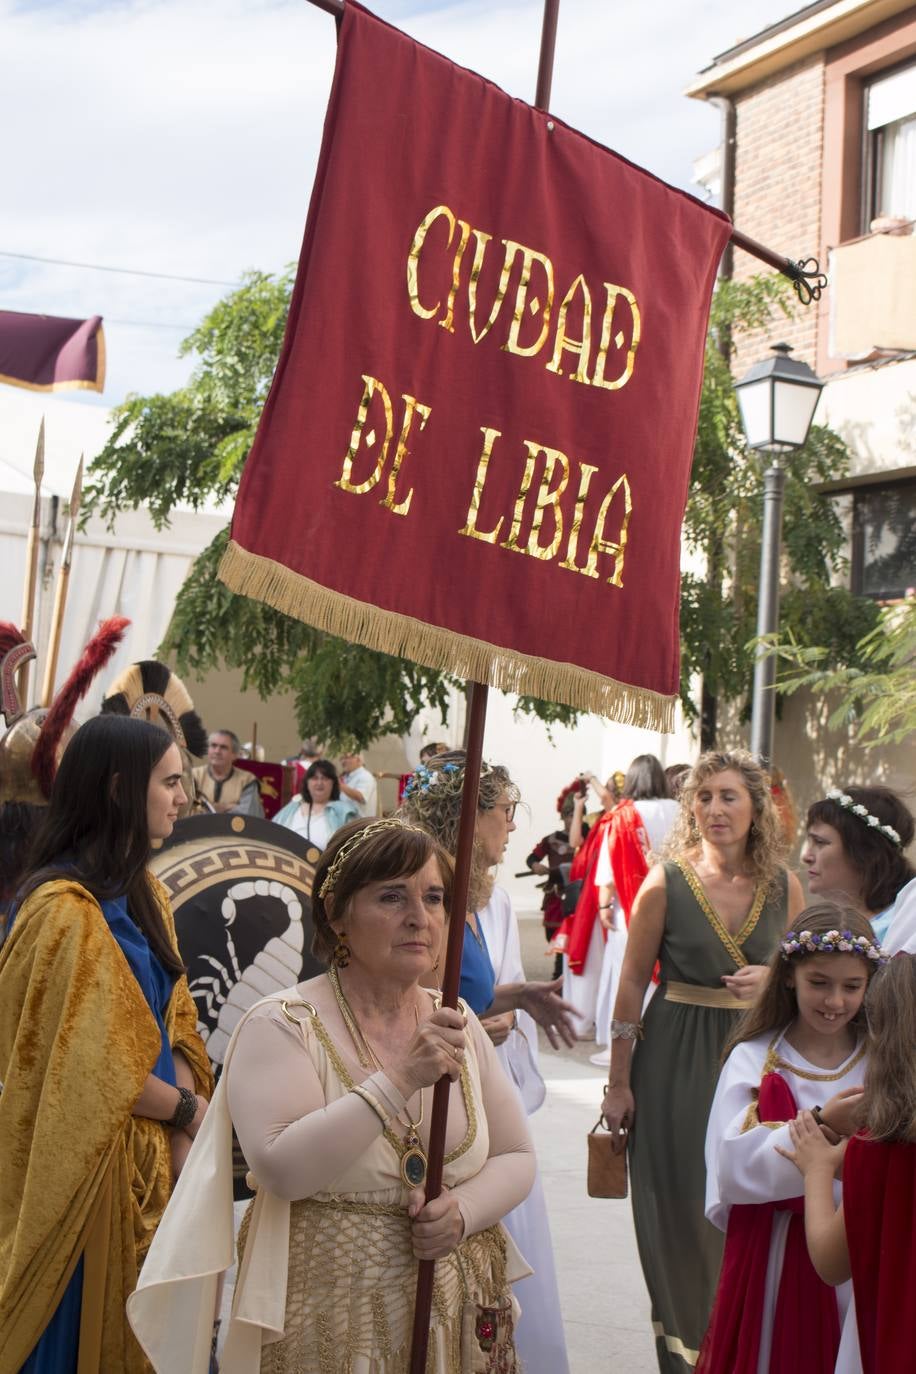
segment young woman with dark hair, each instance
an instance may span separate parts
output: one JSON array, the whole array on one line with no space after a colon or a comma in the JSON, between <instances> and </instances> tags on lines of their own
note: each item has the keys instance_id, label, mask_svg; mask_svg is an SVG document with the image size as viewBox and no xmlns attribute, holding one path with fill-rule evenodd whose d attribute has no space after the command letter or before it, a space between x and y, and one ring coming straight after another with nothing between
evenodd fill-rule
<instances>
[{"instance_id":1,"label":"young woman with dark hair","mask_svg":"<svg viewBox=\"0 0 916 1374\"><path fill-rule=\"evenodd\" d=\"M274 821L293 830L321 850L325 848L331 837L341 826L358 815L358 807L347 798L342 798L337 771L333 762L327 759L316 759L307 769L302 781L300 797L292 800L275 815Z\"/></svg>"},{"instance_id":2,"label":"young woman with dark hair","mask_svg":"<svg viewBox=\"0 0 916 1374\"><path fill-rule=\"evenodd\" d=\"M808 809L806 840L801 855L810 894L848 902L869 916L878 939L883 941L891 920L893 906L899 891L916 877L916 871L904 855L914 838L914 818L902 800L892 789L882 786L836 788Z\"/></svg>"},{"instance_id":3,"label":"young woman with dark hair","mask_svg":"<svg viewBox=\"0 0 916 1374\"><path fill-rule=\"evenodd\" d=\"M178 950L167 894L147 868L152 843L167 839L184 799L181 753L165 732L145 721L102 715L78 729L61 759L46 815L37 832L0 961L0 1212L0 1342L6 1368L37 1374L108 1371L138 1374L147 1366L126 1322L124 1307L190 1144L202 1121L213 1082Z\"/></svg>"}]
</instances>

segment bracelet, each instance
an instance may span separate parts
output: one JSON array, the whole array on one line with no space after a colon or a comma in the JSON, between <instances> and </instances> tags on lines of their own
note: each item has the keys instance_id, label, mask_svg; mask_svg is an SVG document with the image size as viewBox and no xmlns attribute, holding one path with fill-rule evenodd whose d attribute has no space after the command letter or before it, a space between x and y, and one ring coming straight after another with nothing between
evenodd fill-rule
<instances>
[{"instance_id":1,"label":"bracelet","mask_svg":"<svg viewBox=\"0 0 916 1374\"><path fill-rule=\"evenodd\" d=\"M362 1084L356 1084L349 1091L361 1098L377 1116L384 1130L390 1126L390 1119L379 1101Z\"/></svg>"},{"instance_id":2,"label":"bracelet","mask_svg":"<svg viewBox=\"0 0 916 1374\"><path fill-rule=\"evenodd\" d=\"M196 1096L192 1091L184 1087L177 1087L179 1099L172 1117L163 1123L168 1127L183 1130L190 1125L197 1113L198 1103Z\"/></svg>"},{"instance_id":3,"label":"bracelet","mask_svg":"<svg viewBox=\"0 0 916 1374\"><path fill-rule=\"evenodd\" d=\"M812 1116L818 1126L830 1129L824 1121L822 1115L822 1109L820 1105L816 1105L811 1111Z\"/></svg>"},{"instance_id":4,"label":"bracelet","mask_svg":"<svg viewBox=\"0 0 916 1374\"><path fill-rule=\"evenodd\" d=\"M641 1021L637 1023L615 1020L611 1020L610 1037L612 1041L618 1039L641 1040L644 1036L643 1025Z\"/></svg>"},{"instance_id":5,"label":"bracelet","mask_svg":"<svg viewBox=\"0 0 916 1374\"><path fill-rule=\"evenodd\" d=\"M611 904L603 905L599 905L597 910L602 911L611 910L612 908Z\"/></svg>"}]
</instances>

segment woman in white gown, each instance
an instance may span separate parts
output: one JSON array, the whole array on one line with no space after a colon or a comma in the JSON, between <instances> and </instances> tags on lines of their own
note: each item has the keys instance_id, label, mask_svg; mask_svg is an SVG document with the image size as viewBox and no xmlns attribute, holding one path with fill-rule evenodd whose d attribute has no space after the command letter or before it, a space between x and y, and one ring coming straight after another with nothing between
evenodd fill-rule
<instances>
[{"instance_id":1,"label":"woman in white gown","mask_svg":"<svg viewBox=\"0 0 916 1374\"><path fill-rule=\"evenodd\" d=\"M591 1061L605 1068L610 1063L609 1046L610 1025L626 946L633 885L637 888L653 860L660 855L678 813L678 802L670 797L665 772L655 755L647 754L635 757L627 772L623 788L623 799L616 809L600 852L594 878L598 893L598 915L605 937L595 1011L596 1041L602 1048ZM621 893L615 880L615 864L618 874L625 873L625 891Z\"/></svg>"}]
</instances>

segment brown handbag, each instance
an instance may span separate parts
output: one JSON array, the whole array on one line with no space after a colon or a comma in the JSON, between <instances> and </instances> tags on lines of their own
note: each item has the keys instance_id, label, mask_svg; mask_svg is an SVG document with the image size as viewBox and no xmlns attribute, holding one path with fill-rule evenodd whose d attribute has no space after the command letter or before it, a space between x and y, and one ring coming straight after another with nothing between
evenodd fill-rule
<instances>
[{"instance_id":1,"label":"brown handbag","mask_svg":"<svg viewBox=\"0 0 916 1374\"><path fill-rule=\"evenodd\" d=\"M619 1149L614 1149L615 1139L603 1115L587 1135L588 1153L587 1191L590 1197L599 1198L622 1199L628 1196L627 1152L625 1139ZM625 1137L628 1132L624 1131L620 1133Z\"/></svg>"}]
</instances>

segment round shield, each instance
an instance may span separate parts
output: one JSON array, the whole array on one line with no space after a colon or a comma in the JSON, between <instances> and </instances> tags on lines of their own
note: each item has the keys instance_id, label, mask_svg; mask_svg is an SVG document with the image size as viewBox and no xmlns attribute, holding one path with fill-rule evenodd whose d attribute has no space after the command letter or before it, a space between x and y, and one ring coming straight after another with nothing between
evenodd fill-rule
<instances>
[{"instance_id":1,"label":"round shield","mask_svg":"<svg viewBox=\"0 0 916 1374\"><path fill-rule=\"evenodd\" d=\"M153 853L151 869L169 891L181 956L187 967L190 990L197 1008L199 1029L214 1067L222 1064L231 1033L246 1010L261 998L290 987L324 970L310 952L313 930L311 903L312 879L320 851L291 830L263 819L233 814L193 815L177 822L170 838Z\"/></svg>"}]
</instances>

